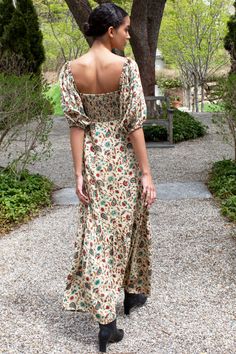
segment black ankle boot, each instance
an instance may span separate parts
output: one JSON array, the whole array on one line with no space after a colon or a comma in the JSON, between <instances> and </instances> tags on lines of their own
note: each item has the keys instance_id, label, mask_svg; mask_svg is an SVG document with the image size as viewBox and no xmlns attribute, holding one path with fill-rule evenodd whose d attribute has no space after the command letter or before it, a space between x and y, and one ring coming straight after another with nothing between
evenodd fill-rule
<instances>
[{"instance_id":1,"label":"black ankle boot","mask_svg":"<svg viewBox=\"0 0 236 354\"><path fill-rule=\"evenodd\" d=\"M106 352L106 346L108 342L111 343L117 342L121 341L124 336L124 331L121 329L117 329L116 324L116 318L114 321L107 324L101 324L99 323L100 330L98 335L99 341L99 348L100 352Z\"/></svg>"},{"instance_id":2,"label":"black ankle boot","mask_svg":"<svg viewBox=\"0 0 236 354\"><path fill-rule=\"evenodd\" d=\"M129 293L125 290L124 308L124 311L125 315L129 315L130 313L131 308L136 307L136 306L139 307L145 304L147 297L143 294L135 294Z\"/></svg>"}]
</instances>

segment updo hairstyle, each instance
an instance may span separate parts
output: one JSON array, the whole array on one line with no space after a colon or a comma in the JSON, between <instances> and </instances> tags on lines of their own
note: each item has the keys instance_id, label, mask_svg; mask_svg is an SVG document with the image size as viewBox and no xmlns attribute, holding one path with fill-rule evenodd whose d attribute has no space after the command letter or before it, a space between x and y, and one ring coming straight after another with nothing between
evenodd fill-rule
<instances>
[{"instance_id":1,"label":"updo hairstyle","mask_svg":"<svg viewBox=\"0 0 236 354\"><path fill-rule=\"evenodd\" d=\"M107 31L110 26L112 26L116 29L122 24L124 17L128 16L128 14L125 10L118 6L112 3L104 3L92 10L88 19L88 22L84 23L84 33L86 36L90 36L94 38L104 35Z\"/></svg>"}]
</instances>

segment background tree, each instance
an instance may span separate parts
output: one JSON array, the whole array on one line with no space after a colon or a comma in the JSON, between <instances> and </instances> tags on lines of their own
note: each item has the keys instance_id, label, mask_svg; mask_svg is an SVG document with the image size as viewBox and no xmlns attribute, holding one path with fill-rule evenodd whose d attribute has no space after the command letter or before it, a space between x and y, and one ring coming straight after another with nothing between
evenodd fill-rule
<instances>
[{"instance_id":1,"label":"background tree","mask_svg":"<svg viewBox=\"0 0 236 354\"><path fill-rule=\"evenodd\" d=\"M164 18L162 24L159 42L159 47L162 51L166 59L174 62L180 71L181 77L186 90L187 105L190 107L190 88L194 85L194 102L195 110L199 111L198 91L199 85L201 89L201 110L203 110L204 92L204 86L209 75L211 75L220 67L227 63L228 58L225 54L222 39L226 32L226 22L228 18L228 2L225 0L173 0L168 2Z\"/></svg>"},{"instance_id":2,"label":"background tree","mask_svg":"<svg viewBox=\"0 0 236 354\"><path fill-rule=\"evenodd\" d=\"M62 62L68 61L82 55L89 47L83 34L79 29L77 24L68 7L64 0L34 0L34 4L39 18L41 29L43 33L43 43L46 53L46 59L43 65L43 71L55 71L60 69Z\"/></svg>"},{"instance_id":3,"label":"background tree","mask_svg":"<svg viewBox=\"0 0 236 354\"><path fill-rule=\"evenodd\" d=\"M0 20L1 25L0 28L0 71L9 73L13 70L16 74L20 75L24 73L30 73L39 74L40 72L41 65L45 59L44 49L42 43L42 34L39 28L39 24L37 14L33 5L32 0L20 0L16 1L16 8L12 4L12 0L3 0L0 4L0 11L1 15Z\"/></svg>"},{"instance_id":4,"label":"background tree","mask_svg":"<svg viewBox=\"0 0 236 354\"><path fill-rule=\"evenodd\" d=\"M142 82L145 95L154 95L155 89L155 58L159 31L166 0L134 0L132 1L114 1L118 5L125 7L124 5L131 6L131 27L130 31L131 37L130 41L135 58L139 67ZM82 0L66 0L67 4L77 23L81 31L83 32L83 25L87 20L94 4L94 1ZM99 4L107 2L114 2L112 1L98 0L95 2ZM92 38L86 38L86 39L91 47L92 42Z\"/></svg>"},{"instance_id":5,"label":"background tree","mask_svg":"<svg viewBox=\"0 0 236 354\"><path fill-rule=\"evenodd\" d=\"M224 39L224 46L225 48L229 53L231 57L231 73L236 73L236 0L234 3L235 12L234 16L233 14L227 24L228 28L228 32Z\"/></svg>"}]
</instances>

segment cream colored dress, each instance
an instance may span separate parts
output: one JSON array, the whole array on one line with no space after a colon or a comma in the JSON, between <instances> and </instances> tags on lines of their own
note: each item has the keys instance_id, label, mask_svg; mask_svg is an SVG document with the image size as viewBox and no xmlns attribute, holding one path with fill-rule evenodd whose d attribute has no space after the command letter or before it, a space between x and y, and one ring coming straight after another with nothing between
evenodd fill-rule
<instances>
[{"instance_id":1,"label":"cream colored dress","mask_svg":"<svg viewBox=\"0 0 236 354\"><path fill-rule=\"evenodd\" d=\"M116 318L116 308L117 298L122 287L131 293L143 293L147 295L151 295L151 239L149 219L149 210L145 205L142 195L141 172L132 146L127 134L141 127L146 117L146 107L138 67L134 60L128 57L125 61L120 79L120 86L118 91L102 94L82 94L77 90L68 62L65 63L60 73L60 84L62 96L62 105L64 113L70 127L79 127L85 130L83 157L83 176L85 185L91 201L87 206L79 202L78 231L76 237L74 255L71 269L66 278L66 287L63 300L63 306L66 310L90 312L93 316L94 320L103 324L107 324Z\"/></svg>"}]
</instances>

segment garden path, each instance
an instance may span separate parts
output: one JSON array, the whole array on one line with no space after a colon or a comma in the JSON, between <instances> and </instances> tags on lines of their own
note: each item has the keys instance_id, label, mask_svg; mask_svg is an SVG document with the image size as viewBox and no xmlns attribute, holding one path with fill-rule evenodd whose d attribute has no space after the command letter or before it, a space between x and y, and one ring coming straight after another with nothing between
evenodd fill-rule
<instances>
[{"instance_id":1,"label":"garden path","mask_svg":"<svg viewBox=\"0 0 236 354\"><path fill-rule=\"evenodd\" d=\"M125 329L125 336L122 342L108 346L108 353L167 354L235 354L236 306L236 239L232 237L236 232L234 226L221 216L214 199L209 195L184 198L158 198L150 211L153 240L153 258L152 295L148 300L146 306L132 311L130 318L123 316L122 295L117 306L118 327ZM97 354L97 341L98 325L91 321L91 315L62 311L62 297L66 276L72 260L74 240L78 216L76 205L55 205L42 211L40 216L0 239L1 303L0 307L1 327L0 352L6 354L58 354ZM210 123L209 134L199 139L177 144L174 149L149 149L148 152L153 174L157 187L169 183L205 183L211 165L215 161L225 158L232 158L233 153L232 148L224 143ZM58 188L73 187L74 183L67 128L65 120L58 118L55 123L51 138L55 150L49 161L31 167L31 171L39 172L48 176L57 184ZM199 119L206 121L210 116L198 115Z\"/></svg>"}]
</instances>

